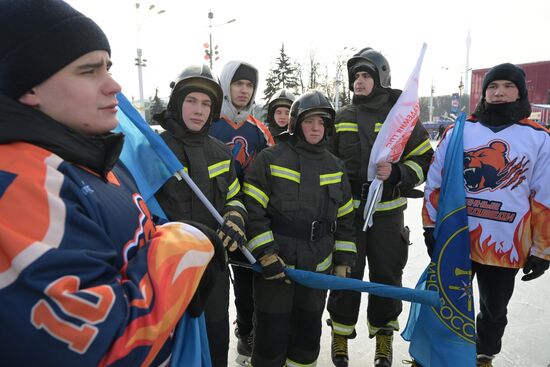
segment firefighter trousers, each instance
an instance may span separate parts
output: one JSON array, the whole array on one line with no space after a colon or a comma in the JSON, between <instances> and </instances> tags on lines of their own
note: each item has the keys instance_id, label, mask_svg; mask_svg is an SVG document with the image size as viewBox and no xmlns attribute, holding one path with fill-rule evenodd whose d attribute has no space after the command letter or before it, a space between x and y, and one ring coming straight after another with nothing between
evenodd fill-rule
<instances>
[{"instance_id":1,"label":"firefighter trousers","mask_svg":"<svg viewBox=\"0 0 550 367\"><path fill-rule=\"evenodd\" d=\"M357 260L355 265L351 270L351 278L363 280L366 264L368 260L369 281L398 286L402 286L402 274L408 258L409 234L408 228L404 226L404 216L403 211L398 211L388 215L376 216L371 227L366 232L362 231L363 220L361 215L357 215L355 219L357 253ZM329 297L327 308L331 317L334 333L349 336L353 335L358 318L362 293L354 291L331 291ZM397 318L402 311L402 301L372 295L368 295L367 318L371 337L373 337L377 328L390 328L398 330Z\"/></svg>"},{"instance_id":2,"label":"firefighter trousers","mask_svg":"<svg viewBox=\"0 0 550 367\"><path fill-rule=\"evenodd\" d=\"M289 285L279 280L265 280L260 274L254 274L255 322L254 347L251 361L253 366L264 367L283 367L288 360L298 365L309 365L316 361L320 351L321 323L327 291L308 288L295 283Z\"/></svg>"},{"instance_id":3,"label":"firefighter trousers","mask_svg":"<svg viewBox=\"0 0 550 367\"><path fill-rule=\"evenodd\" d=\"M212 360L212 367L227 367L228 363L229 335L229 271L227 268L226 271L217 275L215 284L206 302L204 310L206 326L208 337L211 360Z\"/></svg>"}]
</instances>

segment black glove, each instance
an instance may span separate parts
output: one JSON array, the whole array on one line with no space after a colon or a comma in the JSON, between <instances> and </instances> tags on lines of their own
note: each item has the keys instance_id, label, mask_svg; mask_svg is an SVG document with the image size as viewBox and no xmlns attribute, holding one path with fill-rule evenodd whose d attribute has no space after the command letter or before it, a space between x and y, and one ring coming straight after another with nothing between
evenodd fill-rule
<instances>
[{"instance_id":1,"label":"black glove","mask_svg":"<svg viewBox=\"0 0 550 367\"><path fill-rule=\"evenodd\" d=\"M432 256L436 241L434 235L434 228L432 227L426 227L425 226L423 236L424 234L424 241L427 248L428 255L431 257Z\"/></svg>"},{"instance_id":2,"label":"black glove","mask_svg":"<svg viewBox=\"0 0 550 367\"><path fill-rule=\"evenodd\" d=\"M214 247L214 256L207 266L201 279L198 287L189 304L187 309L192 317L197 317L201 315L204 310L205 305L219 275L227 270L227 254L221 240L218 236L217 232L213 230L201 223L185 220L187 221L182 221L198 229L206 235Z\"/></svg>"},{"instance_id":3,"label":"black glove","mask_svg":"<svg viewBox=\"0 0 550 367\"><path fill-rule=\"evenodd\" d=\"M290 280L286 276L284 269L286 266L284 262L277 254L271 253L262 256L259 260L262 267L262 273L263 277L267 280L280 280L290 284Z\"/></svg>"},{"instance_id":4,"label":"black glove","mask_svg":"<svg viewBox=\"0 0 550 367\"><path fill-rule=\"evenodd\" d=\"M523 268L523 272L525 275L521 279L524 281L529 281L535 279L539 277L549 268L550 262L546 260L533 255L530 255L527 260Z\"/></svg>"},{"instance_id":5,"label":"black glove","mask_svg":"<svg viewBox=\"0 0 550 367\"><path fill-rule=\"evenodd\" d=\"M233 210L228 212L224 216L224 221L218 230L217 233L223 244L228 250L232 252L236 250L239 245L244 246L246 243L246 237L244 231L245 226L243 217L236 211Z\"/></svg>"}]
</instances>

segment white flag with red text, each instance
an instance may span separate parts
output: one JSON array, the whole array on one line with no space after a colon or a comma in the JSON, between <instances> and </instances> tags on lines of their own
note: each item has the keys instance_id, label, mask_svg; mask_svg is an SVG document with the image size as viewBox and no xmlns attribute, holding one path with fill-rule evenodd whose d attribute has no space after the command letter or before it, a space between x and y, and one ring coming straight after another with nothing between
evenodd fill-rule
<instances>
[{"instance_id":1,"label":"white flag with red text","mask_svg":"<svg viewBox=\"0 0 550 367\"><path fill-rule=\"evenodd\" d=\"M363 230L372 225L372 216L381 197L383 182L376 178L376 167L379 162L397 162L400 158L417 121L419 120L420 111L418 94L419 78L420 71L427 45L424 43L422 47L416 64L406 83L402 93L388 114L378 134L371 151L368 169L368 179L371 183L367 200L364 211L365 224Z\"/></svg>"}]
</instances>

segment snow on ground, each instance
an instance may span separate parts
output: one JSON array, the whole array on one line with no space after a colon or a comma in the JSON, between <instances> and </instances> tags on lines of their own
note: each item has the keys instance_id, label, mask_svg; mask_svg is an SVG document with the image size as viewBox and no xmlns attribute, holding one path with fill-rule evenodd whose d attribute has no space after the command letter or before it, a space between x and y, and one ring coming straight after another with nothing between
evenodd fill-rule
<instances>
[{"instance_id":1,"label":"snow on ground","mask_svg":"<svg viewBox=\"0 0 550 367\"><path fill-rule=\"evenodd\" d=\"M521 270L517 277L515 291L509 306L508 325L504 336L502 352L496 357L493 364L497 367L550 367L550 284L548 271L541 277L529 282L521 281ZM421 215L422 199L409 199L409 205L405 213L406 223L411 230L411 242L408 263L404 271L403 286L414 288L419 277L428 263L429 259L425 249L422 232ZM367 297L363 296L360 315L357 327L358 337L349 341L350 367L369 366L373 365L375 343L373 339L369 339L366 322L366 304ZM330 354L330 329L324 321L329 316L326 311L323 317L323 332L321 342L321 350L317 365L319 367L333 367ZM408 354L408 345L397 332L394 337L394 359L393 366L402 366L401 361L410 358ZM231 329L231 335L229 357L229 366L233 367L238 365L234 361L236 357L236 340ZM399 319L402 330L405 327L409 310L409 303L404 301L404 309ZM231 298L230 320L235 320L235 308ZM473 288L477 290L475 283Z\"/></svg>"}]
</instances>

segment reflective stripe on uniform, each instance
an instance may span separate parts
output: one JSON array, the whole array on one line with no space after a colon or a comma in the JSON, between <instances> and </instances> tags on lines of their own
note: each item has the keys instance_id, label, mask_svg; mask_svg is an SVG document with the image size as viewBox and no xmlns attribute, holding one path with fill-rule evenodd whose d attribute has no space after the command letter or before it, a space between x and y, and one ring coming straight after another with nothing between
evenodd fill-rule
<instances>
[{"instance_id":1,"label":"reflective stripe on uniform","mask_svg":"<svg viewBox=\"0 0 550 367\"><path fill-rule=\"evenodd\" d=\"M208 165L209 178L213 178L221 174L228 172L230 167L230 160L225 160L209 166Z\"/></svg>"},{"instance_id":2,"label":"reflective stripe on uniform","mask_svg":"<svg viewBox=\"0 0 550 367\"><path fill-rule=\"evenodd\" d=\"M330 268L330 267L332 264L332 253L330 253L322 262L317 265L316 270L317 272L321 272L325 271Z\"/></svg>"},{"instance_id":3,"label":"reflective stripe on uniform","mask_svg":"<svg viewBox=\"0 0 550 367\"><path fill-rule=\"evenodd\" d=\"M339 218L352 212L354 208L354 204L352 199L350 199L347 203L340 207L337 212L337 218Z\"/></svg>"},{"instance_id":4,"label":"reflective stripe on uniform","mask_svg":"<svg viewBox=\"0 0 550 367\"><path fill-rule=\"evenodd\" d=\"M270 167L271 175L277 177L293 181L297 183L300 183L300 172L295 171L281 166L274 165L270 165Z\"/></svg>"},{"instance_id":5,"label":"reflective stripe on uniform","mask_svg":"<svg viewBox=\"0 0 550 367\"><path fill-rule=\"evenodd\" d=\"M273 241L274 241L274 237L272 231L268 231L258 235L250 240L246 245L247 249L251 252L265 244L269 243Z\"/></svg>"},{"instance_id":6,"label":"reflective stripe on uniform","mask_svg":"<svg viewBox=\"0 0 550 367\"><path fill-rule=\"evenodd\" d=\"M350 241L345 241L337 240L335 241L334 250L337 251L351 252L355 253L357 252L356 245L354 242Z\"/></svg>"},{"instance_id":7,"label":"reflective stripe on uniform","mask_svg":"<svg viewBox=\"0 0 550 367\"><path fill-rule=\"evenodd\" d=\"M394 200L382 202L378 203L376 207L376 211L386 211L398 208L407 204L407 199L403 197L401 197Z\"/></svg>"},{"instance_id":8,"label":"reflective stripe on uniform","mask_svg":"<svg viewBox=\"0 0 550 367\"><path fill-rule=\"evenodd\" d=\"M338 323L333 320L331 320L332 326L332 328L335 334L346 336L350 336L353 332L355 329L355 324L351 325L346 325Z\"/></svg>"},{"instance_id":9,"label":"reflective stripe on uniform","mask_svg":"<svg viewBox=\"0 0 550 367\"><path fill-rule=\"evenodd\" d=\"M316 367L317 363L316 365L317 360L311 363L305 364L296 362L291 360L292 359L287 358L285 363L285 367Z\"/></svg>"},{"instance_id":10,"label":"reflective stripe on uniform","mask_svg":"<svg viewBox=\"0 0 550 367\"><path fill-rule=\"evenodd\" d=\"M232 200L228 202L227 201L226 206L231 206L238 207L247 212L246 208L242 202L238 200Z\"/></svg>"},{"instance_id":11,"label":"reflective stripe on uniform","mask_svg":"<svg viewBox=\"0 0 550 367\"><path fill-rule=\"evenodd\" d=\"M429 139L427 139L419 145L404 157L405 160L412 156L420 156L422 155L432 148Z\"/></svg>"},{"instance_id":12,"label":"reflective stripe on uniform","mask_svg":"<svg viewBox=\"0 0 550 367\"><path fill-rule=\"evenodd\" d=\"M383 123L377 122L379 123L375 123L375 125L374 132L377 133L380 131L383 125Z\"/></svg>"},{"instance_id":13,"label":"reflective stripe on uniform","mask_svg":"<svg viewBox=\"0 0 550 367\"><path fill-rule=\"evenodd\" d=\"M386 211L401 207L407 204L407 199L402 197L396 199L391 201L387 201L378 203L376 207L376 211ZM362 200L354 199L353 202L354 208L357 209L360 207L361 201Z\"/></svg>"},{"instance_id":14,"label":"reflective stripe on uniform","mask_svg":"<svg viewBox=\"0 0 550 367\"><path fill-rule=\"evenodd\" d=\"M358 132L358 125L357 123L349 122L341 122L336 124L335 125L335 129L336 133L345 132Z\"/></svg>"},{"instance_id":15,"label":"reflective stripe on uniform","mask_svg":"<svg viewBox=\"0 0 550 367\"><path fill-rule=\"evenodd\" d=\"M226 198L226 200L228 200L234 197L240 190L240 184L238 178L235 178L235 179L232 184L230 184L228 188L228 192Z\"/></svg>"},{"instance_id":16,"label":"reflective stripe on uniform","mask_svg":"<svg viewBox=\"0 0 550 367\"><path fill-rule=\"evenodd\" d=\"M324 174L320 175L320 186L322 186L330 184L340 183L344 172L340 171L339 172Z\"/></svg>"},{"instance_id":17,"label":"reflective stripe on uniform","mask_svg":"<svg viewBox=\"0 0 550 367\"><path fill-rule=\"evenodd\" d=\"M404 162L404 164L413 170L418 178L417 185L422 183L424 180L424 176L423 171L420 165L413 161L409 160L408 160Z\"/></svg>"},{"instance_id":18,"label":"reflective stripe on uniform","mask_svg":"<svg viewBox=\"0 0 550 367\"><path fill-rule=\"evenodd\" d=\"M269 200L268 196L261 190L253 185L249 183L245 182L244 185L243 189L243 193L255 199L265 208L267 208L267 207Z\"/></svg>"}]
</instances>

